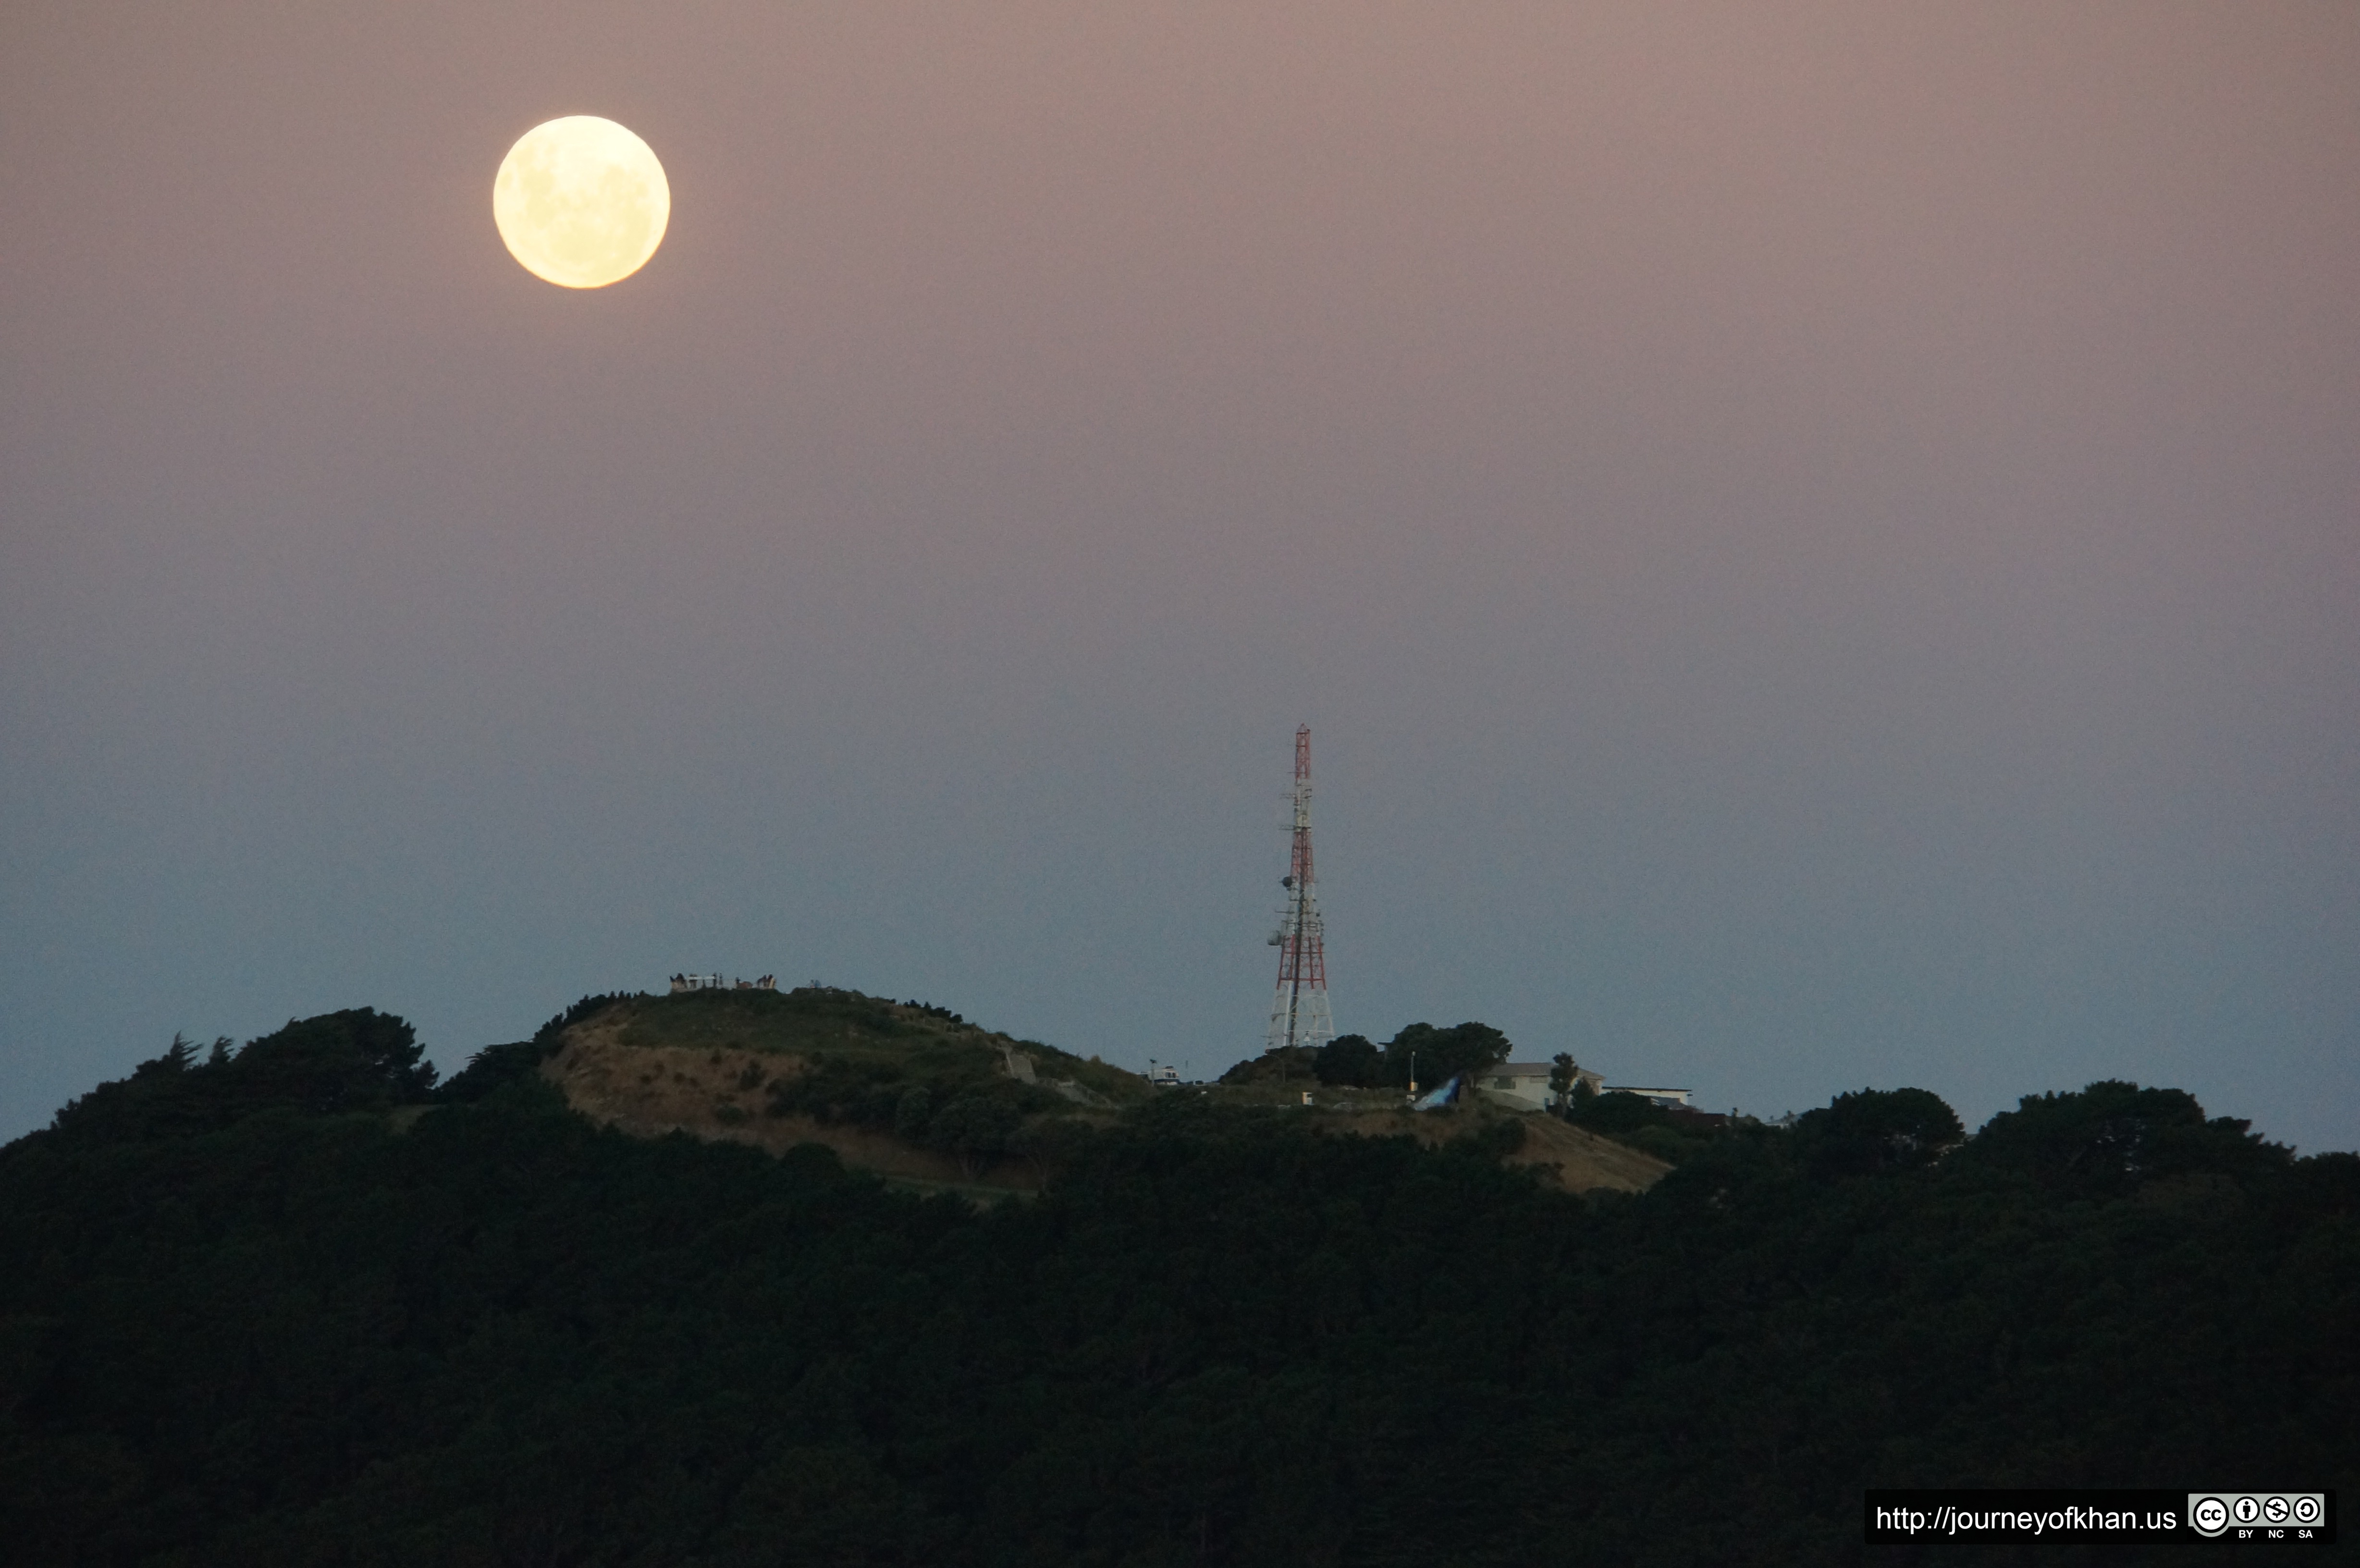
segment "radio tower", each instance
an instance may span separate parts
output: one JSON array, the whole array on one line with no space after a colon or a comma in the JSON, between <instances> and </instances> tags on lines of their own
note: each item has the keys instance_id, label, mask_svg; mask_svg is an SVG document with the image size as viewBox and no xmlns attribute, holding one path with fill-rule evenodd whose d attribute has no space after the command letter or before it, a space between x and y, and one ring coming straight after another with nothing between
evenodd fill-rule
<instances>
[{"instance_id":1,"label":"radio tower","mask_svg":"<svg viewBox=\"0 0 2360 1568\"><path fill-rule=\"evenodd\" d=\"M1281 913L1281 924L1271 940L1281 951L1275 999L1270 1021L1267 1049L1321 1045L1335 1037L1325 972L1323 927L1316 898L1310 820L1311 784L1309 727L1304 724L1295 735L1291 871L1282 883L1291 895Z\"/></svg>"}]
</instances>

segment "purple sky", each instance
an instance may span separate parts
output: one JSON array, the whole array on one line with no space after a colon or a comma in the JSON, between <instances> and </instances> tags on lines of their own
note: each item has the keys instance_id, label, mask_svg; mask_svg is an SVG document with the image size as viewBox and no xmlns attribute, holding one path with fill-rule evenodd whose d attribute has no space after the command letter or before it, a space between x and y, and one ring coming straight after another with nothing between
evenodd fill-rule
<instances>
[{"instance_id":1,"label":"purple sky","mask_svg":"<svg viewBox=\"0 0 2360 1568\"><path fill-rule=\"evenodd\" d=\"M1294 727L1314 726L1321 881L1338 1026L1382 1039L1410 1021L1490 1021L1520 1047L1771 1116L1861 1085L1931 1087L1974 1124L2024 1094L2114 1075L2178 1086L2305 1149L2360 1145L2360 16L2351 4L1026 5L107 5L21 3L0 24L0 1138L186 1033L248 1038L299 1014L369 1004L410 1016L446 1068L576 997L705 967L924 998L1074 1050L1210 1074L1260 1046ZM675 204L663 249L614 289L561 291L510 261L490 222L492 173L525 128L578 112L623 121L664 159Z\"/></svg>"}]
</instances>

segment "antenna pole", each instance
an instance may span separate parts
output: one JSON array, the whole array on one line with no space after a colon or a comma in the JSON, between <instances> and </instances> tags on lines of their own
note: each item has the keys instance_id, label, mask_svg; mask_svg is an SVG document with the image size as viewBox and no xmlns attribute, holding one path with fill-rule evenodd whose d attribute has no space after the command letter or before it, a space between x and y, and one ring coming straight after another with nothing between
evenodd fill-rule
<instances>
[{"instance_id":1,"label":"antenna pole","mask_svg":"<svg viewBox=\"0 0 2360 1568\"><path fill-rule=\"evenodd\" d=\"M1310 820L1311 788L1310 730L1306 724L1296 731L1290 873L1283 883L1289 895L1274 941L1281 950L1278 983L1270 1022L1267 1050L1301 1046L1316 1048L1335 1038L1324 961L1324 929L1317 903Z\"/></svg>"}]
</instances>

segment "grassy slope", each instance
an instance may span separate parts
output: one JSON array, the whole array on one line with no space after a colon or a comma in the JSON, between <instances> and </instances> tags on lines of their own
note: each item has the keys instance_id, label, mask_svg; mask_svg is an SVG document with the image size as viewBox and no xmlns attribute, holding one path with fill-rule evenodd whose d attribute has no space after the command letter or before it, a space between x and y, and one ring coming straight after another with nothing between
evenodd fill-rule
<instances>
[{"instance_id":1,"label":"grassy slope","mask_svg":"<svg viewBox=\"0 0 2360 1568\"><path fill-rule=\"evenodd\" d=\"M805 987L787 992L710 991L628 999L575 1026L630 1048L737 1051L809 1058L820 1053L904 1063L914 1074L971 1072L978 1062L996 1063L1004 1050L1016 1049L1032 1057L1042 1078L1067 1080L1118 1104L1138 1103L1151 1092L1144 1079L1113 1066L976 1026L943 1010L831 988Z\"/></svg>"},{"instance_id":2,"label":"grassy slope","mask_svg":"<svg viewBox=\"0 0 2360 1568\"><path fill-rule=\"evenodd\" d=\"M855 1118L782 1109L775 1103L779 1086L825 1065L858 1067L898 1086L927 1088L938 1105L965 1093L1017 1093L1008 1070L1019 1059L1030 1065L1037 1086L1025 1092L1033 1122L1064 1118L1104 1120L1108 1110L1144 1103L1153 1092L1144 1079L1109 1065L976 1026L945 1010L830 988L808 987L789 992L714 991L623 998L569 1025L542 1071L578 1112L639 1137L680 1131L708 1139L746 1143L775 1152L814 1142L833 1149L847 1163L912 1187L957 1189L978 1195L1037 1190L1047 1173L1040 1161L1014 1152L968 1159ZM1060 1083L1076 1086L1077 1096L1055 1091Z\"/></svg>"},{"instance_id":3,"label":"grassy slope","mask_svg":"<svg viewBox=\"0 0 2360 1568\"><path fill-rule=\"evenodd\" d=\"M623 999L567 1027L563 1048L542 1069L575 1109L606 1125L643 1137L677 1131L780 1151L802 1144L825 1143L849 1164L908 1184L1004 1191L1037 1190L1046 1172L1038 1161L1011 1154L978 1164L895 1135L890 1127L777 1111L770 1104L772 1086L825 1061L860 1064L906 1084L931 1086L937 1104L962 1090L1005 1083L1011 1057L1027 1057L1039 1084L1071 1083L1090 1097L1087 1104L1070 1097L1032 1117L1100 1121L1162 1094L1196 1094L1223 1106L1299 1106L1302 1089L1315 1088L1312 1115L1322 1129L1359 1136L1404 1137L1429 1146L1512 1121L1524 1129L1520 1145L1502 1157L1568 1190L1644 1191L1669 1168L1650 1156L1549 1119L1481 1105L1448 1113L1408 1116L1393 1092L1340 1090L1305 1084L1219 1086L1157 1092L1142 1077L1108 1064L984 1029L944 1010L829 988L807 987L790 992L713 991Z\"/></svg>"}]
</instances>

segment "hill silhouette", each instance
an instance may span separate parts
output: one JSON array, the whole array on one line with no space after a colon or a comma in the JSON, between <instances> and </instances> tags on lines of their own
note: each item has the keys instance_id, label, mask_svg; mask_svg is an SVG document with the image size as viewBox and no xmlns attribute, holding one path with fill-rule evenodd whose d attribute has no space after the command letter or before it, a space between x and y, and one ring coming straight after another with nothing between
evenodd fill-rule
<instances>
[{"instance_id":1,"label":"hill silhouette","mask_svg":"<svg viewBox=\"0 0 2360 1568\"><path fill-rule=\"evenodd\" d=\"M180 1045L0 1151L0 1531L12 1562L463 1563L1815 1563L1871 1559L1858 1542L1867 1486L2343 1486L2360 1451L2360 1157L2294 1157L2177 1091L2114 1083L2032 1098L1969 1137L1922 1091L1847 1094L1791 1131L1740 1127L1704 1141L1645 1192L1570 1195L1499 1158L1514 1123L1477 1119L1442 1144L1328 1134L1340 1119L1165 1091L1096 1106L1047 1086L1074 1058L1043 1054L1034 1079L966 1075L1000 1037L847 993L760 1013L595 997L437 1086L418 1071L406 1025L379 1012L337 1013L211 1056ZM543 1070L602 1030L617 1050L836 1061L786 1079L788 1116L863 1127L929 1083L1022 1087L1018 1128L1054 1128L1036 1197L989 1205L897 1190L813 1143L782 1153L679 1133L638 1138L574 1112ZM748 1121L769 1115L774 1073L738 1091ZM933 1090L909 1147L936 1136Z\"/></svg>"}]
</instances>

